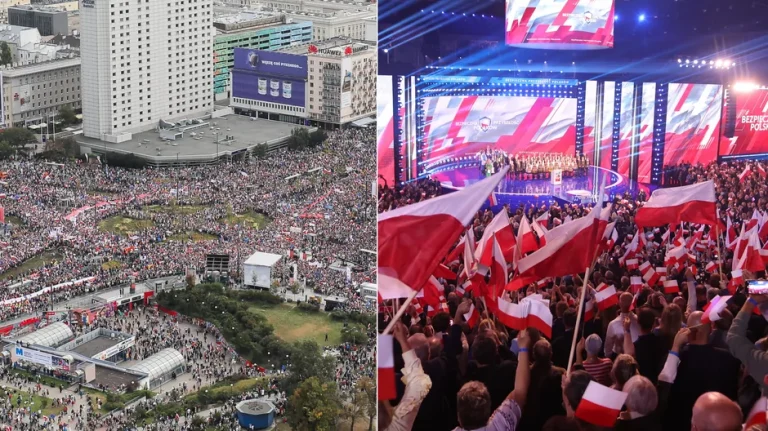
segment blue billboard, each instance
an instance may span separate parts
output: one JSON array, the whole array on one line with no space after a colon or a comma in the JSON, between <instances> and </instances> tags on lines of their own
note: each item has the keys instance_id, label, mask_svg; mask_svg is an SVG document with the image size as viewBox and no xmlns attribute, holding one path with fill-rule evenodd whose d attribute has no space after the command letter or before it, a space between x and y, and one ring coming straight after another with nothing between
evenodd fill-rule
<instances>
[{"instance_id":1,"label":"blue billboard","mask_svg":"<svg viewBox=\"0 0 768 431\"><path fill-rule=\"evenodd\" d=\"M243 48L234 48L234 68L232 72L232 97L305 107L305 90L307 75L307 60L306 56Z\"/></svg>"}]
</instances>

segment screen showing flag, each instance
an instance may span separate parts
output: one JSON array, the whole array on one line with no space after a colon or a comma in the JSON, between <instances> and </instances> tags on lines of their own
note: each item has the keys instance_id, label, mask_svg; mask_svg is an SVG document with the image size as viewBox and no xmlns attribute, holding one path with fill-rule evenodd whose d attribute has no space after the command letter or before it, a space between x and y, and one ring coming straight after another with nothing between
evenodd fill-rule
<instances>
[{"instance_id":1,"label":"screen showing flag","mask_svg":"<svg viewBox=\"0 0 768 431\"><path fill-rule=\"evenodd\" d=\"M723 136L720 143L720 156L757 154L768 153L768 89L756 89L742 92L729 91L729 96L727 102L735 105L735 132L732 138ZM733 111L734 107L729 107Z\"/></svg>"},{"instance_id":2,"label":"screen showing flag","mask_svg":"<svg viewBox=\"0 0 768 431\"><path fill-rule=\"evenodd\" d=\"M670 83L668 92L667 118L664 157L664 166L677 165L682 163L701 164L708 164L716 159L721 116L722 86L713 84L690 84Z\"/></svg>"},{"instance_id":3,"label":"screen showing flag","mask_svg":"<svg viewBox=\"0 0 768 431\"><path fill-rule=\"evenodd\" d=\"M505 39L507 44L523 47L551 49L593 49L612 48L614 44L614 0L506 0Z\"/></svg>"},{"instance_id":4,"label":"screen showing flag","mask_svg":"<svg viewBox=\"0 0 768 431\"><path fill-rule=\"evenodd\" d=\"M473 156L490 148L504 151L509 154L530 153L552 153L575 155L576 117L577 100L568 98L493 96L445 96L424 99L426 153L423 160L428 164L459 156Z\"/></svg>"},{"instance_id":5,"label":"screen showing flag","mask_svg":"<svg viewBox=\"0 0 768 431\"><path fill-rule=\"evenodd\" d=\"M384 179L378 178L382 184L385 180L389 186L394 186L394 118L393 114L394 104L392 98L393 83L392 76L385 76L379 75L377 78L377 141L378 173Z\"/></svg>"}]
</instances>

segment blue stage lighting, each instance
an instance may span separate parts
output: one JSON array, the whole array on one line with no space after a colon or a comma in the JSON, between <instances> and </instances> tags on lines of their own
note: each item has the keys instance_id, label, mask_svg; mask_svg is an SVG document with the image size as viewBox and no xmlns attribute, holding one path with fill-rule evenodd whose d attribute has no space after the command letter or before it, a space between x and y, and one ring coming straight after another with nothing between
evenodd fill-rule
<instances>
[{"instance_id":1,"label":"blue stage lighting","mask_svg":"<svg viewBox=\"0 0 768 431\"><path fill-rule=\"evenodd\" d=\"M619 16L617 13L614 17L614 20L615 22L619 20Z\"/></svg>"},{"instance_id":2,"label":"blue stage lighting","mask_svg":"<svg viewBox=\"0 0 768 431\"><path fill-rule=\"evenodd\" d=\"M386 48L383 49L385 50L383 50L385 54L389 52L390 51Z\"/></svg>"},{"instance_id":3,"label":"blue stage lighting","mask_svg":"<svg viewBox=\"0 0 768 431\"><path fill-rule=\"evenodd\" d=\"M646 20L646 16L645 14L641 14L638 16L638 20L641 22L644 22Z\"/></svg>"}]
</instances>

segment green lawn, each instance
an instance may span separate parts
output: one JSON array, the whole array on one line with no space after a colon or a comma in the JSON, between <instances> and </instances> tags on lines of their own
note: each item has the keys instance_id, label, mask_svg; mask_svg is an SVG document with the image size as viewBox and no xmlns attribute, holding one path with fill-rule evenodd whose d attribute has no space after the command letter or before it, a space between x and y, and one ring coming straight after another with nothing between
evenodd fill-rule
<instances>
[{"instance_id":1,"label":"green lawn","mask_svg":"<svg viewBox=\"0 0 768 431\"><path fill-rule=\"evenodd\" d=\"M163 213L176 214L192 214L203 210L207 207L203 205L169 205L165 206L157 205L153 205L146 208L151 212Z\"/></svg>"},{"instance_id":2,"label":"green lawn","mask_svg":"<svg viewBox=\"0 0 768 431\"><path fill-rule=\"evenodd\" d=\"M11 401L14 407L17 406L17 397L22 396L22 404L20 405L30 407L32 412L37 412L38 410L42 410L42 414L46 416L52 415L59 415L63 410L63 406L56 407L52 407L53 401L52 399L32 394L28 392L16 390L13 394ZM8 390L3 390L3 395L7 400L8 394Z\"/></svg>"},{"instance_id":3,"label":"green lawn","mask_svg":"<svg viewBox=\"0 0 768 431\"><path fill-rule=\"evenodd\" d=\"M40 268L62 258L61 254L55 251L46 251L25 261L19 266L11 269L1 274L0 275L0 281L9 279L17 276L23 273Z\"/></svg>"},{"instance_id":4,"label":"green lawn","mask_svg":"<svg viewBox=\"0 0 768 431\"><path fill-rule=\"evenodd\" d=\"M99 222L99 228L103 231L123 235L131 235L137 232L154 226L154 223L150 220L141 220L130 218L121 215L117 215L105 219Z\"/></svg>"},{"instance_id":5,"label":"green lawn","mask_svg":"<svg viewBox=\"0 0 768 431\"><path fill-rule=\"evenodd\" d=\"M188 231L189 232L179 233L172 235L167 238L168 240L181 241L190 241L190 239L194 242L210 241L219 239L218 237L212 234L196 232Z\"/></svg>"},{"instance_id":6,"label":"green lawn","mask_svg":"<svg viewBox=\"0 0 768 431\"><path fill-rule=\"evenodd\" d=\"M58 388L61 384L66 388L72 385L72 383L52 376L38 374L34 375L28 371L22 369L14 368L11 372L22 376L31 378L32 382L37 383L48 386Z\"/></svg>"},{"instance_id":7,"label":"green lawn","mask_svg":"<svg viewBox=\"0 0 768 431\"><path fill-rule=\"evenodd\" d=\"M233 225L242 224L246 225L251 226L256 229L261 229L267 225L270 221L268 217L262 214L251 211L241 214L230 214L222 220L227 224Z\"/></svg>"},{"instance_id":8,"label":"green lawn","mask_svg":"<svg viewBox=\"0 0 768 431\"><path fill-rule=\"evenodd\" d=\"M22 226L25 224L24 223L19 217L10 215L6 215L5 218L5 223L9 223L15 226Z\"/></svg>"},{"instance_id":9,"label":"green lawn","mask_svg":"<svg viewBox=\"0 0 768 431\"><path fill-rule=\"evenodd\" d=\"M264 314L273 326L275 335L290 343L301 340L314 340L319 346L336 345L341 344L341 334L342 322L331 320L327 313L321 312L312 313L299 310L293 304L282 304L273 307L251 306L250 310ZM328 334L328 342L324 341L326 333Z\"/></svg>"},{"instance_id":10,"label":"green lawn","mask_svg":"<svg viewBox=\"0 0 768 431\"><path fill-rule=\"evenodd\" d=\"M122 263L113 259L102 264L102 269L107 270L118 269L122 267Z\"/></svg>"}]
</instances>

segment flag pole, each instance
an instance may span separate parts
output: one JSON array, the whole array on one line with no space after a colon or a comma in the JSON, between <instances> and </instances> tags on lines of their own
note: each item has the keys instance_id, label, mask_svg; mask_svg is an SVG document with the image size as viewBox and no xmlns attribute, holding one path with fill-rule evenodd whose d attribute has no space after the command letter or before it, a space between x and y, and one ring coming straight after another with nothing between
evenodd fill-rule
<instances>
[{"instance_id":1,"label":"flag pole","mask_svg":"<svg viewBox=\"0 0 768 431\"><path fill-rule=\"evenodd\" d=\"M415 298L418 293L418 291L413 290L406 299L405 301L399 308L386 328L382 334L387 334L391 332L394 327L395 323L400 319L411 302Z\"/></svg>"},{"instance_id":2,"label":"flag pole","mask_svg":"<svg viewBox=\"0 0 768 431\"><path fill-rule=\"evenodd\" d=\"M572 367L579 331L578 331L582 318L585 297L588 286L588 282L590 274L590 267L586 268L585 276L583 282L583 288L580 297L577 315L576 325L574 329L574 335L569 355L569 359L568 363L566 376L569 375Z\"/></svg>"},{"instance_id":3,"label":"flag pole","mask_svg":"<svg viewBox=\"0 0 768 431\"><path fill-rule=\"evenodd\" d=\"M717 239L717 252L718 258L719 272L721 279L725 276L724 275L722 267L722 251L720 241L720 231L719 226L720 220L718 219L715 226L717 233L716 235Z\"/></svg>"}]
</instances>

